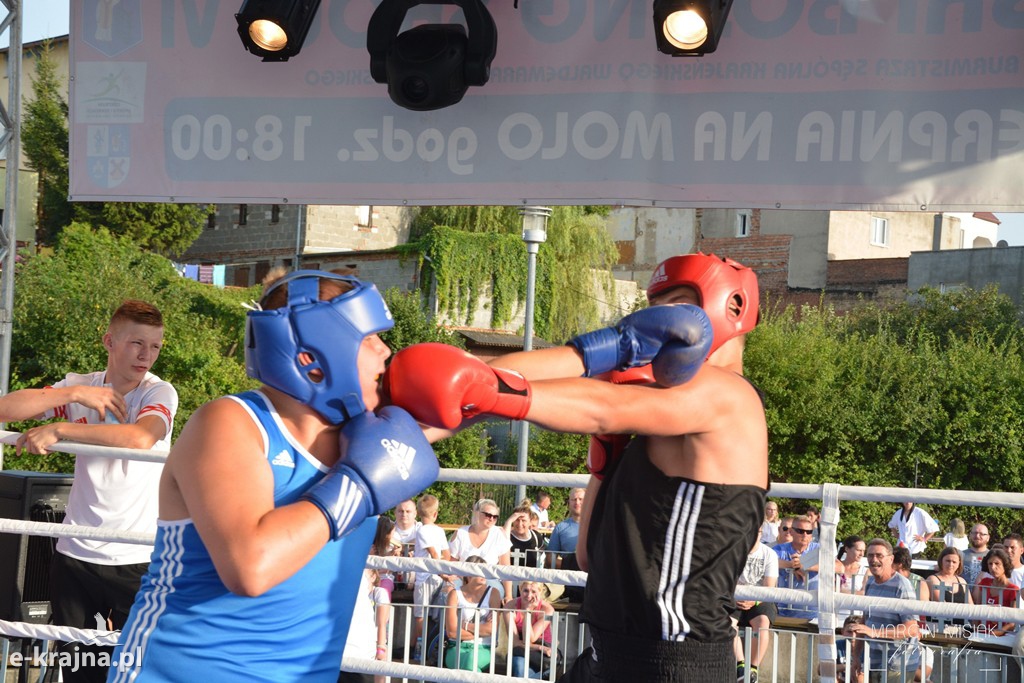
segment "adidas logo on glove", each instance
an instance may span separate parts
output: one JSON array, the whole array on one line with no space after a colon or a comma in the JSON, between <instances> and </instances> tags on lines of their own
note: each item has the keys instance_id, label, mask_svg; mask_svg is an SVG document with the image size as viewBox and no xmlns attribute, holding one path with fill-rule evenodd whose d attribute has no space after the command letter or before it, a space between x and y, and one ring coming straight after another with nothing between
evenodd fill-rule
<instances>
[{"instance_id":1,"label":"adidas logo on glove","mask_svg":"<svg viewBox=\"0 0 1024 683\"><path fill-rule=\"evenodd\" d=\"M389 457L398 469L403 480L407 480L410 475L410 469L416 452L415 449L406 444L393 439L382 439L381 444L387 452Z\"/></svg>"}]
</instances>

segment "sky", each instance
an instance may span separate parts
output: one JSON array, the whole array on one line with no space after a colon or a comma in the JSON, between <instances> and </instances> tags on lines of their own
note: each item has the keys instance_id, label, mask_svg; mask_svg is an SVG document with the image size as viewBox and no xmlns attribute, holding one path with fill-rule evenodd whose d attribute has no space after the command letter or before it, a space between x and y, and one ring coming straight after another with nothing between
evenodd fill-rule
<instances>
[{"instance_id":1,"label":"sky","mask_svg":"<svg viewBox=\"0 0 1024 683\"><path fill-rule=\"evenodd\" d=\"M69 0L21 0L22 10L22 32L23 42L29 42L49 37L68 34L69 30ZM1007 241L1011 246L1024 245L1024 213L998 213L997 216L1002 222L999 228L998 239ZM0 36L0 46L7 46L8 31Z\"/></svg>"}]
</instances>

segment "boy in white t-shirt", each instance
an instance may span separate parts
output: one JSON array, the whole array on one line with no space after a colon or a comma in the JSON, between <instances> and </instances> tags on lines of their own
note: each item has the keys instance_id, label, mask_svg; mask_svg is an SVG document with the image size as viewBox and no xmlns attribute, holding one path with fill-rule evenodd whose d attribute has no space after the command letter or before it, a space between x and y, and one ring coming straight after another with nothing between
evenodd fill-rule
<instances>
[{"instance_id":1,"label":"boy in white t-shirt","mask_svg":"<svg viewBox=\"0 0 1024 683\"><path fill-rule=\"evenodd\" d=\"M163 316L155 306L144 301L126 300L113 314L101 342L108 353L106 369L88 374L70 373L46 388L23 388L0 397L0 422L58 418L54 421L25 430L15 443L16 453L49 454L48 448L58 441L137 449L169 450L178 395L171 385L150 372L162 349L164 333ZM123 627L149 563L152 546L77 537L60 538L52 560L49 575L54 624L79 628L96 628L96 613L111 621L113 630ZM96 455L77 455L64 524L154 535L157 529L159 484L164 464L137 460L112 459ZM60 659L84 663L78 667L63 666L63 680L70 683L106 681L107 667L97 665L112 654L113 648L70 642L61 646Z\"/></svg>"},{"instance_id":2,"label":"boy in white t-shirt","mask_svg":"<svg viewBox=\"0 0 1024 683\"><path fill-rule=\"evenodd\" d=\"M413 557L451 560L448 541L443 529L435 523L438 515L439 501L434 495L426 494L419 498L416 504L421 524L415 535ZM452 580L451 576L434 574L427 572L416 572L413 596L414 600L413 614L414 618L414 641L416 645L413 655L413 660L420 660L422 653L421 640L423 629L425 606L429 604L433 595L444 582Z\"/></svg>"}]
</instances>

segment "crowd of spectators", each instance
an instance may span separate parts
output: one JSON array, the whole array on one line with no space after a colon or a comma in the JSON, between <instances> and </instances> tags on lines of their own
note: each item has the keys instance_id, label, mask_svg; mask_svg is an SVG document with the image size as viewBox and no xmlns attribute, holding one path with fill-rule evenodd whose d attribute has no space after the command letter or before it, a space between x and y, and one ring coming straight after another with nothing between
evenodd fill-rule
<instances>
[{"instance_id":1,"label":"crowd of spectators","mask_svg":"<svg viewBox=\"0 0 1024 683\"><path fill-rule=\"evenodd\" d=\"M1020 586L1024 580L1024 539L1017 533L1006 534L1000 542L992 542L988 526L979 522L968 531L962 519L951 520L943 537L936 519L910 501L894 512L887 526L896 540L892 542L878 537L868 541L856 534L843 539L835 563L835 590L841 593L971 605L1022 606ZM837 620L846 624L839 645L841 673L850 673L850 680L873 680L899 669L917 672L912 680L926 680L932 665L929 652L917 644L921 635L935 633L954 638L984 638L987 642L1009 646L1021 638L1017 623L924 617L911 611L837 610ZM759 544L752 551L747 565L768 548L778 557L778 587L811 590L817 588L820 562L826 560L818 541L818 510L810 505L800 515L780 517L778 503L768 501ZM778 604L778 616L809 621L818 617L815 605ZM915 570L914 559L929 553L932 557L938 543L943 543L932 572L924 561ZM755 666L766 643L759 639L751 649L751 665ZM738 601L739 615L749 615L751 602ZM864 647L858 638L869 642L865 670ZM847 644L855 644L848 662ZM775 624L775 615L769 615L764 621Z\"/></svg>"},{"instance_id":2,"label":"crowd of spectators","mask_svg":"<svg viewBox=\"0 0 1024 683\"><path fill-rule=\"evenodd\" d=\"M368 576L367 593L375 602L390 602L394 589L412 588L412 661L419 663L443 663L444 667L478 671L488 670L498 637L507 637L513 677L540 678L561 658L552 647L550 585L525 580L513 588L512 581L489 581L478 577L422 572L398 574L383 570ZM441 501L427 493L414 500L403 501L393 510L394 522L382 516L371 553L488 564L525 566L536 568L577 568L575 553L585 489L572 489L567 500L568 516L557 524L546 521L552 497L542 491L534 502L523 500L500 525L501 509L495 500L481 497L472 507L469 524L454 529L448 534L437 522ZM368 632L368 624L363 624L354 632ZM375 611L374 626L379 626L381 619ZM389 644L382 653L393 654ZM431 631L430 618L438 622Z\"/></svg>"},{"instance_id":3,"label":"crowd of spectators","mask_svg":"<svg viewBox=\"0 0 1024 683\"><path fill-rule=\"evenodd\" d=\"M909 502L895 511L888 524L895 541L851 535L843 538L835 560L821 548L817 507L805 506L795 515L781 516L778 502L768 501L760 537L751 549L739 584L816 590L821 561L834 561L835 588L839 593L963 604L1020 605L1024 542L1018 533L1007 534L1000 543L991 543L988 526L978 523L968 530L960 519L951 520L944 536L931 514ZM487 671L499 633L505 631L513 677L538 678L561 656L551 649L552 607L545 584L526 580L518 585L469 577L421 573L415 576L414 615L415 660L424 659L423 618L430 605L447 605L439 639L434 642L446 667ZM576 569L575 550L585 490L573 488L567 501L568 514L564 520L544 526L551 496L542 493L534 503L524 499L500 524L501 511L494 499L482 498L473 505L469 524L453 530L448 538L436 522L440 503L430 494L401 504L395 510L396 525L380 532L396 542L374 548L376 553L393 553L406 542L409 556L542 568ZM951 619L926 619L912 610L863 613L843 607L837 611L837 623L845 623L839 642L839 670L851 680L872 680L900 668L917 671L915 680L924 680L932 666L931 655L917 644L922 633L946 634L981 633L1012 638L1017 624ZM738 674L753 680L770 644L770 630L780 616L809 621L817 617L816 606L737 600L736 613ZM942 543L933 573L914 571L914 558ZM382 572L374 584L388 588L388 572Z\"/></svg>"}]
</instances>

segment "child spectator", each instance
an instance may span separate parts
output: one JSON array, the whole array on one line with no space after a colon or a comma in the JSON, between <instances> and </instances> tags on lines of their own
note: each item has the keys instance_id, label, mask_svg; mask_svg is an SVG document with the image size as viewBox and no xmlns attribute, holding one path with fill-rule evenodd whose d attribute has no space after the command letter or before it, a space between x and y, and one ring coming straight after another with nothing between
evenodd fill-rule
<instances>
[{"instance_id":1,"label":"child spectator","mask_svg":"<svg viewBox=\"0 0 1024 683\"><path fill-rule=\"evenodd\" d=\"M962 552L968 549L969 544L969 540L966 533L964 522L958 518L953 518L950 523L948 533L944 536L944 540L946 547L953 547Z\"/></svg>"},{"instance_id":2,"label":"child spectator","mask_svg":"<svg viewBox=\"0 0 1024 683\"><path fill-rule=\"evenodd\" d=\"M439 501L435 496L427 494L420 497L416 504L421 523L415 537L413 556L417 558L426 558L447 560L451 559L446 536L443 529L436 524L439 508ZM413 659L418 661L422 655L422 642L424 606L430 604L432 597L445 581L451 581L453 577L446 575L438 575L426 572L416 572L413 596L414 600L413 614L414 618L414 630L413 635L415 644Z\"/></svg>"}]
</instances>

